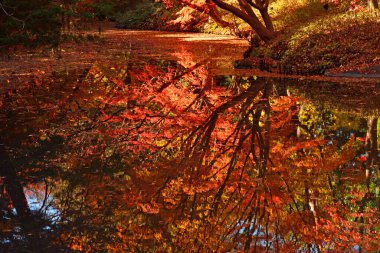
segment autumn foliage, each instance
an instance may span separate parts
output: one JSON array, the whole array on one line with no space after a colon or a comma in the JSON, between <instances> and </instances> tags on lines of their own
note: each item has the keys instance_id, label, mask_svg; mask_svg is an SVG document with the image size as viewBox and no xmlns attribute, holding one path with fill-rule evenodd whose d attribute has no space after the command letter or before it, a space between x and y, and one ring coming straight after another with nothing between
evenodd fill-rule
<instances>
[{"instance_id":1,"label":"autumn foliage","mask_svg":"<svg viewBox=\"0 0 380 253\"><path fill-rule=\"evenodd\" d=\"M26 158L17 160L20 171L19 176L33 185L38 184L38 176L44 175L46 187L46 202L57 210L55 219L48 225L55 229L50 243L67 250L87 252L170 252L174 251L225 252L233 251L252 252L291 252L300 251L339 252L359 248L372 253L379 248L378 219L379 214L374 173L366 177L366 170L372 170L374 163L367 162L369 147L360 139L342 129L333 129L334 120L318 122L320 114L308 100L287 93L286 82L276 79L234 75L216 76L207 61L196 63L190 53L182 55L177 51L182 61L169 60L158 57L134 60L134 52L127 47L121 56L93 63L85 70L66 70L47 76L41 69L34 72L32 78L2 94L1 106L3 119L10 117L3 126L4 142L13 148L6 151L13 157ZM44 188L35 186L35 191L41 192ZM363 140L368 143L374 137ZM27 110L27 121L23 116Z\"/></svg>"},{"instance_id":2,"label":"autumn foliage","mask_svg":"<svg viewBox=\"0 0 380 253\"><path fill-rule=\"evenodd\" d=\"M66 185L67 199L73 202L70 207L61 206L63 218L76 221L79 210L81 220L73 223L74 229L64 226L60 238L70 249L88 252L106 249L111 252L130 251L174 251L180 249L184 251L263 251L288 252L315 247L320 251L338 251L358 247L371 251L378 248L379 236L376 231L378 211L370 205L373 200L360 187L360 182L353 178L344 183L342 173L361 173L363 163L356 163L356 141L352 137L343 144L329 143L322 137L315 138L306 132L297 135L299 104L305 102L294 96L276 96L274 92L275 81L238 77L226 82L227 86L215 83L204 65L196 65L186 68L170 61L152 62L150 64L128 63L98 64L93 66L79 87L62 106L73 112L68 123L58 128L49 130L49 135L58 135L65 139L69 148L60 161L66 164L65 169L77 173L83 169L83 175L90 183L85 187ZM105 171L102 176L86 172L86 168Z\"/></svg>"},{"instance_id":3,"label":"autumn foliage","mask_svg":"<svg viewBox=\"0 0 380 253\"><path fill-rule=\"evenodd\" d=\"M233 21L226 19L224 13L225 12L229 13L236 17L241 19L248 24L251 28L263 41L268 42L275 37L274 27L271 18L268 13L269 4L269 0L261 1L251 1L243 0L235 1L211 0L198 0L194 1L186 0L180 0L176 1L168 0L163 0L167 7L172 7L173 2L181 4L184 6L189 7L199 12L204 13L213 19L215 22L224 27L228 27L236 34L241 36L240 32Z\"/></svg>"}]
</instances>

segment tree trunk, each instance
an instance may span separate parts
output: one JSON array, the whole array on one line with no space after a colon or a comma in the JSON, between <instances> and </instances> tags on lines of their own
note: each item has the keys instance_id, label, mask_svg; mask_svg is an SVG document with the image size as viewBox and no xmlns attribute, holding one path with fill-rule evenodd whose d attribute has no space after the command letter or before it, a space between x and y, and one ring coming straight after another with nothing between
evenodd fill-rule
<instances>
[{"instance_id":1,"label":"tree trunk","mask_svg":"<svg viewBox=\"0 0 380 253\"><path fill-rule=\"evenodd\" d=\"M267 8L263 10L260 10L260 13L262 17L266 27L269 31L274 32L274 28L271 18L268 13L268 9Z\"/></svg>"},{"instance_id":2,"label":"tree trunk","mask_svg":"<svg viewBox=\"0 0 380 253\"><path fill-rule=\"evenodd\" d=\"M274 39L275 38L275 34L274 32L267 29L260 23L259 24L253 23L249 23L250 25L253 29L264 42L268 42Z\"/></svg>"},{"instance_id":3,"label":"tree trunk","mask_svg":"<svg viewBox=\"0 0 380 253\"><path fill-rule=\"evenodd\" d=\"M379 7L378 0L368 0L368 6L370 11L376 11L374 10L379 9Z\"/></svg>"},{"instance_id":4,"label":"tree trunk","mask_svg":"<svg viewBox=\"0 0 380 253\"><path fill-rule=\"evenodd\" d=\"M367 129L365 145L366 153L367 157L366 168L366 185L369 190L369 186L372 172L373 172L374 168L377 164L378 151L377 136L377 124L378 118L374 116L369 116L367 120Z\"/></svg>"},{"instance_id":5,"label":"tree trunk","mask_svg":"<svg viewBox=\"0 0 380 253\"><path fill-rule=\"evenodd\" d=\"M18 180L16 172L7 154L3 144L2 144L0 140L0 176L4 177L4 180L6 187L7 192L12 200L12 204L16 210L18 215L22 218L26 218L26 217L30 216L30 210L28 206L26 198L24 193L23 188L19 180Z\"/></svg>"},{"instance_id":6,"label":"tree trunk","mask_svg":"<svg viewBox=\"0 0 380 253\"><path fill-rule=\"evenodd\" d=\"M380 212L380 174L378 160L378 154L377 131L377 127L378 117L373 116L369 116L367 123L367 129L365 147L367 157L366 166L366 182L367 190L369 193L371 178L374 174L376 184L375 189L375 195L378 209Z\"/></svg>"},{"instance_id":7,"label":"tree trunk","mask_svg":"<svg viewBox=\"0 0 380 253\"><path fill-rule=\"evenodd\" d=\"M240 9L221 0L212 0L213 3L220 8L227 11L240 18L249 24L251 27L258 35L264 42L268 42L275 38L275 33L262 24L256 15L250 7L250 6L245 7L244 2L240 2L241 6L244 10Z\"/></svg>"}]
</instances>

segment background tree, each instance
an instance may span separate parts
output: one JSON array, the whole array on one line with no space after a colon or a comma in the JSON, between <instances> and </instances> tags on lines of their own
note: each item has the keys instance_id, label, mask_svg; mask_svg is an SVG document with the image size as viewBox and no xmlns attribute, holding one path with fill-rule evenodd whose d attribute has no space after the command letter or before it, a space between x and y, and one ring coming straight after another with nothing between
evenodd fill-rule
<instances>
[{"instance_id":1,"label":"background tree","mask_svg":"<svg viewBox=\"0 0 380 253\"><path fill-rule=\"evenodd\" d=\"M174 2L190 7L198 11L205 13L215 20L219 25L230 27L234 29L234 23L223 18L223 10L241 19L249 25L252 29L263 41L268 42L275 38L275 30L270 16L268 12L269 0L254 0L256 1L248 0L235 0L233 1L221 0L162 0L168 7L172 6Z\"/></svg>"},{"instance_id":2,"label":"background tree","mask_svg":"<svg viewBox=\"0 0 380 253\"><path fill-rule=\"evenodd\" d=\"M61 10L59 6L55 5L53 1L49 0L38 0L33 2L25 0L4 0L0 2L0 46L4 46L12 44L23 43L30 45L35 45L41 43L54 43L59 40L60 28L59 14Z\"/></svg>"}]
</instances>

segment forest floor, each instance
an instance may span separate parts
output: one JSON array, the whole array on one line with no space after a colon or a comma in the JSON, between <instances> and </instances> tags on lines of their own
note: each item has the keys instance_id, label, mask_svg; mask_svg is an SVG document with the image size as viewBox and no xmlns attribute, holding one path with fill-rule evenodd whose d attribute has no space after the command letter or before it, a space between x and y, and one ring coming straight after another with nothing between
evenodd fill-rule
<instances>
[{"instance_id":1,"label":"forest floor","mask_svg":"<svg viewBox=\"0 0 380 253\"><path fill-rule=\"evenodd\" d=\"M277 39L270 44L259 48L253 55L261 57L268 57L278 61L282 64L290 66L296 69L301 69L305 72L324 74L332 76L353 77L365 76L372 77L379 77L380 55L380 16L365 13L361 15L349 12L347 13L337 13L333 14L325 13L311 22L306 22L298 26L294 25L288 28L283 29Z\"/></svg>"}]
</instances>

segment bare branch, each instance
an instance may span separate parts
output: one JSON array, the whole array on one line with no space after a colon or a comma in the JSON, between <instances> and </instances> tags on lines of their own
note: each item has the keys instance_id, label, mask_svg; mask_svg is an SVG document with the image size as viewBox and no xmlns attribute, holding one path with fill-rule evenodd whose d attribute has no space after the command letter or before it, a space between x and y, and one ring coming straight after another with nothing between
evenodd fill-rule
<instances>
[{"instance_id":1,"label":"bare branch","mask_svg":"<svg viewBox=\"0 0 380 253\"><path fill-rule=\"evenodd\" d=\"M15 20L22 23L22 29L24 29L25 25L25 24L24 20L19 19L14 16L14 15L7 12L4 7L2 3L0 1L0 7L7 16L10 17Z\"/></svg>"}]
</instances>

